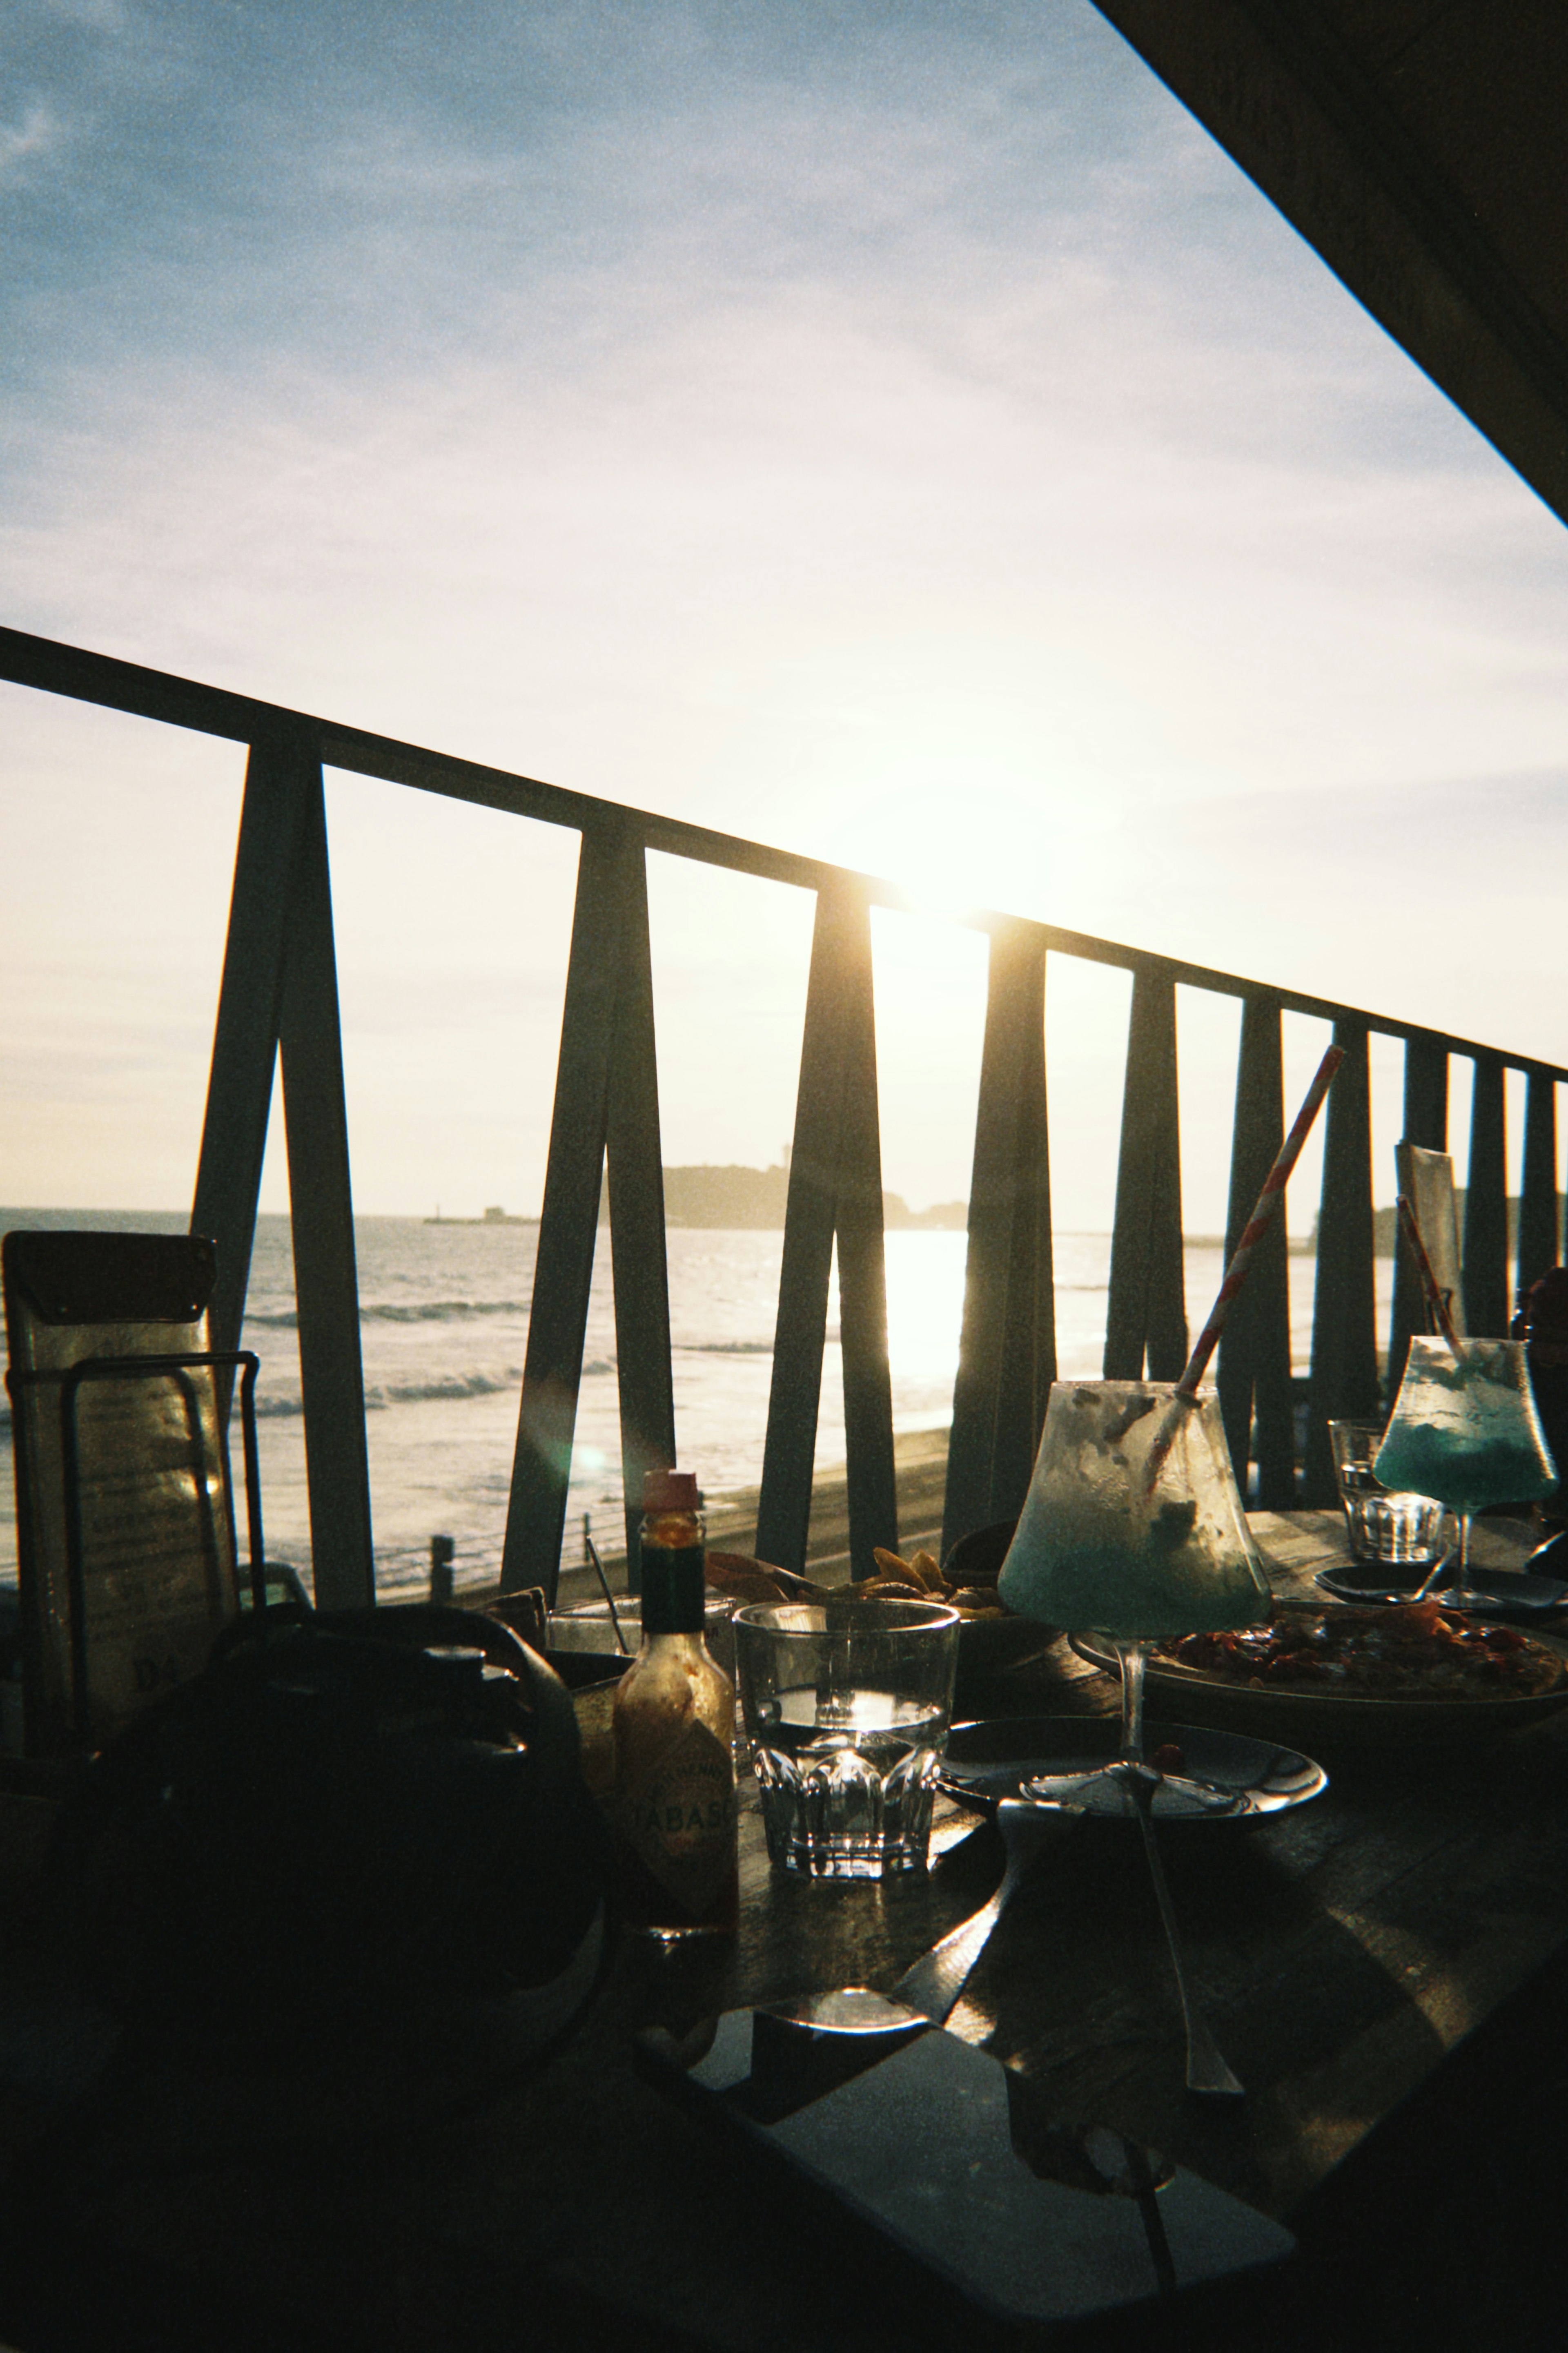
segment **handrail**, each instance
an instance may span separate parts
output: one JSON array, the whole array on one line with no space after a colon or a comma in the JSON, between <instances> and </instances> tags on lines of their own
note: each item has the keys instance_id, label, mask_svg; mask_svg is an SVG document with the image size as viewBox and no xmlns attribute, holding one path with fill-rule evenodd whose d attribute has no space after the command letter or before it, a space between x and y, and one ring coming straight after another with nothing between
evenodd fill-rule
<instances>
[{"instance_id":1,"label":"handrail","mask_svg":"<svg viewBox=\"0 0 1568 2353\"><path fill-rule=\"evenodd\" d=\"M322 765L582 831L605 822L630 828L644 848L815 891L832 881L851 881L873 905L916 912L910 894L884 878L510 772L0 626L0 680L244 744L270 740L313 741ZM1321 1019L1365 1021L1376 1034L1440 1045L1449 1053L1497 1056L1506 1068L1568 1081L1568 1068L1394 1016L1373 1015L1344 1003L1002 911L971 910L948 918L962 926L991 932L999 924L1026 924L1054 952L1131 971L1147 970L1177 984L1244 998L1262 993L1278 999L1282 1010Z\"/></svg>"},{"instance_id":2,"label":"handrail","mask_svg":"<svg viewBox=\"0 0 1568 2353\"><path fill-rule=\"evenodd\" d=\"M625 1491L635 1501L645 1468L672 1460L674 1430L646 856L652 849L812 891L817 899L760 1504L759 1548L798 1568L806 1540L830 1261L838 1251L851 1543L857 1564L896 1535L868 910L910 908L907 893L876 877L9 628L0 628L0 679L250 746L193 1220L219 1245L214 1344L238 1345L275 1064L282 1060L313 1557L321 1605L351 1608L374 1597L350 1175L322 776L325 765L573 828L583 840L501 1584L556 1588L602 1179L608 1158ZM1330 1100L1325 1142L1304 1475L1299 1479L1283 1222L1277 1219L1225 1331L1216 1376L1234 1459L1256 1465L1259 1503L1333 1500L1328 1419L1377 1410L1381 1391L1373 1290L1369 1039L1390 1036L1405 1045L1405 1132L1413 1142L1447 1148L1448 1057L1475 1063L1465 1242L1467 1311L1473 1329L1507 1319L1510 1263L1502 1074L1518 1070L1528 1082L1516 1289L1561 1255L1555 1090L1568 1068L1408 1021L1005 913L976 910L952 919L990 935L990 981L971 1192L965 1296L949 1458L944 1540L1017 1512L1057 1364L1043 1013L1048 954L1127 969L1133 984L1112 1241L1105 1372L1173 1378L1185 1356L1174 990L1184 986L1242 1000L1227 1241L1233 1244L1283 1134L1280 1019L1288 1012L1330 1021L1346 1058ZM1400 1267L1388 1341L1389 1378L1396 1379L1423 1307Z\"/></svg>"}]
</instances>

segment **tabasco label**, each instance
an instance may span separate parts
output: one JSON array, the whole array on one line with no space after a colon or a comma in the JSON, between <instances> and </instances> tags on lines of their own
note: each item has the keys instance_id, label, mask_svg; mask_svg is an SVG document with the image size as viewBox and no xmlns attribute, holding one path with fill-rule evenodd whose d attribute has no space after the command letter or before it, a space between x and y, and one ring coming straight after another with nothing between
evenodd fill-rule
<instances>
[{"instance_id":1,"label":"tabasco label","mask_svg":"<svg viewBox=\"0 0 1568 2353\"><path fill-rule=\"evenodd\" d=\"M736 1864L735 1789L730 1748L701 1723L689 1725L635 1787L620 1790L616 1806L617 1827L633 1869L625 1874L630 1911L650 1915L663 1911L670 1926L724 1925L718 1915L732 1916ZM650 1915L645 1925L660 1925Z\"/></svg>"}]
</instances>

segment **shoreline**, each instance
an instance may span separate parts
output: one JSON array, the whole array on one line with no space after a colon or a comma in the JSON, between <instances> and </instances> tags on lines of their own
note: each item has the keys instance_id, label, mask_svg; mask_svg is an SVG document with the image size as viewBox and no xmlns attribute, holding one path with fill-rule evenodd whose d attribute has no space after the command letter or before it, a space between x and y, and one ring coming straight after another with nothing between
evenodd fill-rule
<instances>
[{"instance_id":1,"label":"shoreline","mask_svg":"<svg viewBox=\"0 0 1568 2353\"><path fill-rule=\"evenodd\" d=\"M939 1550L950 1430L943 1425L895 1434L895 1468L901 1548ZM805 1567L816 1582L836 1585L849 1581L847 1476L844 1464L827 1465L814 1480L810 1525ZM709 1546L750 1555L754 1547L759 1490L753 1487L714 1497L707 1508ZM600 1585L591 1567L563 1562L557 1598L557 1609L602 1599ZM613 1590L618 1595L625 1590L626 1552L600 1549L600 1556ZM482 1609L499 1595L499 1584L463 1588L457 1598L462 1605Z\"/></svg>"}]
</instances>

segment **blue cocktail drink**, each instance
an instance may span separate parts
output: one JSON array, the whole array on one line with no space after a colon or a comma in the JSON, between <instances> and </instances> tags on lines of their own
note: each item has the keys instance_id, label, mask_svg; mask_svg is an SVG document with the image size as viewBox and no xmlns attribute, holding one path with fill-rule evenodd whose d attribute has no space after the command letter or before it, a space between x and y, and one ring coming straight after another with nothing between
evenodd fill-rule
<instances>
[{"instance_id":1,"label":"blue cocktail drink","mask_svg":"<svg viewBox=\"0 0 1568 2353\"><path fill-rule=\"evenodd\" d=\"M1271 1599L1235 1484L1217 1403L1212 1394L1178 1405L1171 1384L1100 1381L1054 1384L1029 1493L998 1583L999 1597L1016 1612L1061 1626L1152 1640L1247 1626L1267 1616ZM1173 1440L1151 1479L1151 1460L1173 1414L1178 1417Z\"/></svg>"},{"instance_id":2,"label":"blue cocktail drink","mask_svg":"<svg viewBox=\"0 0 1568 2353\"><path fill-rule=\"evenodd\" d=\"M1128 1770L1146 1771L1142 1757L1142 1694L1148 1643L1169 1636L1245 1628L1268 1617L1271 1597L1236 1487L1217 1402L1211 1393L1186 1398L1167 1383L1100 1381L1054 1384L1028 1496L999 1579L999 1595L1013 1611L1071 1630L1103 1631L1116 1639L1123 1676L1123 1741L1120 1764L1093 1776L1040 1777L1031 1792L1103 1810L1122 1810ZM1184 1777L1161 1777L1166 1810L1213 1810L1223 1793Z\"/></svg>"},{"instance_id":3,"label":"blue cocktail drink","mask_svg":"<svg viewBox=\"0 0 1568 2353\"><path fill-rule=\"evenodd\" d=\"M1522 1343L1493 1339L1460 1340L1455 1349L1442 1337L1414 1337L1399 1394L1373 1469L1385 1486L1414 1490L1447 1504L1459 1516L1460 1540L1454 1600L1467 1607L1489 1598L1476 1592L1468 1579L1469 1516L1491 1504L1532 1502L1556 1486L1558 1477L1537 1414Z\"/></svg>"}]
</instances>

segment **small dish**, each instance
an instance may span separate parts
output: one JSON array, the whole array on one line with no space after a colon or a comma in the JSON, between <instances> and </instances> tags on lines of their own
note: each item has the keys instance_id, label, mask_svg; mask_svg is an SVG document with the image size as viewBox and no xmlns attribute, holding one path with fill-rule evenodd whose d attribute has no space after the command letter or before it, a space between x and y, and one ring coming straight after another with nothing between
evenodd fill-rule
<instances>
[{"instance_id":1,"label":"small dish","mask_svg":"<svg viewBox=\"0 0 1568 2353\"><path fill-rule=\"evenodd\" d=\"M1152 1812L1158 1821L1252 1821L1307 1802L1328 1787L1328 1775L1314 1760L1273 1742L1198 1725L1151 1722L1146 1728L1146 1749L1152 1760L1168 1744L1181 1751L1180 1771L1235 1797L1237 1802L1215 1808L1167 1785L1155 1791ZM954 1794L988 1804L1025 1793L1023 1785L1039 1774L1096 1773L1120 1752L1120 1719L1109 1717L997 1718L956 1725L950 1733L942 1778ZM1107 1817L1136 1821L1137 1810L1128 1797L1123 1807Z\"/></svg>"},{"instance_id":2,"label":"small dish","mask_svg":"<svg viewBox=\"0 0 1568 2353\"><path fill-rule=\"evenodd\" d=\"M1336 1599L1355 1604L1396 1605L1410 1600L1426 1585L1431 1567L1410 1563L1406 1577L1390 1574L1388 1564L1359 1563L1317 1572L1313 1582ZM1531 1619L1568 1604L1568 1584L1553 1578L1534 1577L1520 1571L1471 1572L1481 1577L1480 1605L1489 1618L1506 1620L1517 1614ZM1439 1584L1425 1598L1443 1602L1449 1599L1445 1587Z\"/></svg>"}]
</instances>

